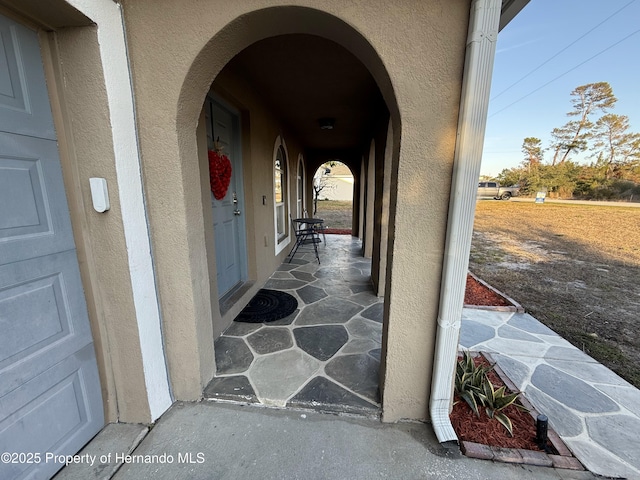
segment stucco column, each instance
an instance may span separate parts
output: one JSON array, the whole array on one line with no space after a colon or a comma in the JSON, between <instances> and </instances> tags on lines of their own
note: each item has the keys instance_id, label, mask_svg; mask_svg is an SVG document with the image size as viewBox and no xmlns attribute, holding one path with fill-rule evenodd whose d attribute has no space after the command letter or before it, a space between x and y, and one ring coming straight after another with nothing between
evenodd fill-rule
<instances>
[{"instance_id":1,"label":"stucco column","mask_svg":"<svg viewBox=\"0 0 640 480\"><path fill-rule=\"evenodd\" d=\"M375 200L376 161L375 140L372 140L370 146L366 177L366 195L364 237L364 256L371 259L373 251L374 229L375 221L374 223Z\"/></svg>"},{"instance_id":2,"label":"stucco column","mask_svg":"<svg viewBox=\"0 0 640 480\"><path fill-rule=\"evenodd\" d=\"M452 185L451 189L439 312L430 407L431 420L439 442L458 440L449 420L454 374L458 347L461 319L475 212L477 182L480 171L495 51L501 8L501 0L474 0L471 10L460 109Z\"/></svg>"},{"instance_id":3,"label":"stucco column","mask_svg":"<svg viewBox=\"0 0 640 480\"><path fill-rule=\"evenodd\" d=\"M380 297L384 297L386 286L387 265L388 243L388 234L390 209L391 189L392 163L393 135L393 126L390 118L388 125L384 156L383 182L382 193L381 229L380 246L380 254L378 278L378 288L376 293Z\"/></svg>"}]
</instances>

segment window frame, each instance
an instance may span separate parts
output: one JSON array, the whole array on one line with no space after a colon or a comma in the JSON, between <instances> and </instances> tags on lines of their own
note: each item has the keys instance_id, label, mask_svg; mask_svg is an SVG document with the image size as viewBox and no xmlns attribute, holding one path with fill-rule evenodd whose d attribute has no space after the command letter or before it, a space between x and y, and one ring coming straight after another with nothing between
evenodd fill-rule
<instances>
[{"instance_id":1,"label":"window frame","mask_svg":"<svg viewBox=\"0 0 640 480\"><path fill-rule=\"evenodd\" d=\"M274 234L275 254L277 255L284 250L286 246L290 244L290 223L289 219L290 203L289 166L288 159L289 157L286 145L281 136L277 136L273 152L272 171L273 179L272 181L274 224ZM280 201L278 201L278 193L277 189L278 179L278 174L280 177ZM278 168L278 161L280 165Z\"/></svg>"}]
</instances>

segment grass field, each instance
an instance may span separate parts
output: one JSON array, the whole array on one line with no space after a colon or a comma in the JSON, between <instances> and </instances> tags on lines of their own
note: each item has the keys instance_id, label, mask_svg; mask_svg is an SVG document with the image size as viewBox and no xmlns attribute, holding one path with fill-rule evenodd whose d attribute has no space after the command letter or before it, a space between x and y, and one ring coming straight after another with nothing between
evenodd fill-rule
<instances>
[{"instance_id":1,"label":"grass field","mask_svg":"<svg viewBox=\"0 0 640 480\"><path fill-rule=\"evenodd\" d=\"M477 204L470 263L470 270L523 305L526 310L573 344L616 372L640 389L640 248L640 208L583 205L543 204L482 200ZM317 215L331 228L351 228L351 202L319 201Z\"/></svg>"},{"instance_id":2,"label":"grass field","mask_svg":"<svg viewBox=\"0 0 640 480\"><path fill-rule=\"evenodd\" d=\"M640 250L640 208L579 205L519 203L488 200L478 202L476 213L470 263L470 270L523 305L526 310L573 344L616 372L636 387L640 387Z\"/></svg>"},{"instance_id":3,"label":"grass field","mask_svg":"<svg viewBox=\"0 0 640 480\"><path fill-rule=\"evenodd\" d=\"M323 219L326 227L333 229L352 229L352 202L348 201L322 200L318 202L318 207L317 212L314 216Z\"/></svg>"}]
</instances>

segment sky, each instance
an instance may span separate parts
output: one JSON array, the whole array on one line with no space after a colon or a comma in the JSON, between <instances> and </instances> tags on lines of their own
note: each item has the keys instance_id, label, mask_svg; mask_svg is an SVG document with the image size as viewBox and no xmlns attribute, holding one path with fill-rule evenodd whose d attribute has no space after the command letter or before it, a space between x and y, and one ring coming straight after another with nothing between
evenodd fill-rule
<instances>
[{"instance_id":1,"label":"sky","mask_svg":"<svg viewBox=\"0 0 640 480\"><path fill-rule=\"evenodd\" d=\"M572 108L570 92L578 86L590 83L609 82L618 101L611 113L629 116L632 132L640 132L640 0L530 0L529 4L499 33L498 38L481 171L482 175L495 176L506 168L518 167L524 157L521 148L525 137L541 138L544 149L549 146L551 129L564 125L571 118L566 115ZM585 164L590 162L587 153L573 159ZM545 155L546 162L552 157L549 150Z\"/></svg>"}]
</instances>

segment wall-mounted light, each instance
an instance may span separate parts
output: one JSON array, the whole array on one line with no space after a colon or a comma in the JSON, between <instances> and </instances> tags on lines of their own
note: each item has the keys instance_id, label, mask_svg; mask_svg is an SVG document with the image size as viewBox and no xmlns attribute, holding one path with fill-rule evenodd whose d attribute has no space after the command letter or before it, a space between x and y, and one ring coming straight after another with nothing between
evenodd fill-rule
<instances>
[{"instance_id":1,"label":"wall-mounted light","mask_svg":"<svg viewBox=\"0 0 640 480\"><path fill-rule=\"evenodd\" d=\"M324 130L332 130L334 127L335 122L335 118L331 118L328 117L324 118L320 118L318 121L320 128Z\"/></svg>"}]
</instances>

